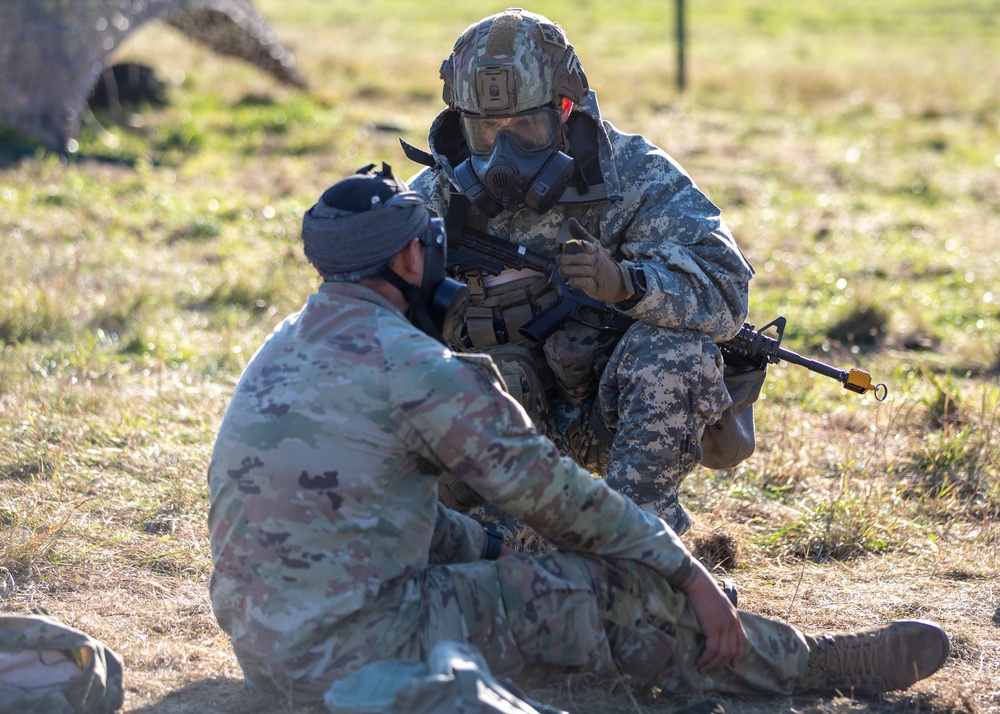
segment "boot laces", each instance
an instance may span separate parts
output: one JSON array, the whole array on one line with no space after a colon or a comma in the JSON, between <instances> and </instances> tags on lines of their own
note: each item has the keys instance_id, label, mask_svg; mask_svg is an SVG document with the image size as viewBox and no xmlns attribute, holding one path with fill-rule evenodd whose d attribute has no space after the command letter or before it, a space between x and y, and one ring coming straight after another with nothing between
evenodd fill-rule
<instances>
[{"instance_id":1,"label":"boot laces","mask_svg":"<svg viewBox=\"0 0 1000 714\"><path fill-rule=\"evenodd\" d=\"M841 683L841 686L856 686L879 679L878 653L879 649L875 634L864 634L842 635L836 636L826 635L821 639L826 671L832 682Z\"/></svg>"}]
</instances>

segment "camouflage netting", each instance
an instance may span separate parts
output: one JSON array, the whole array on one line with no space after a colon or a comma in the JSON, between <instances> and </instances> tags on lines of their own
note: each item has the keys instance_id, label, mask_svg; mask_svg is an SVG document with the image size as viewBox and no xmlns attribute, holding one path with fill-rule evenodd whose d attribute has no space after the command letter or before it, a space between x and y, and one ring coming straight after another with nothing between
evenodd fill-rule
<instances>
[{"instance_id":1,"label":"camouflage netting","mask_svg":"<svg viewBox=\"0 0 1000 714\"><path fill-rule=\"evenodd\" d=\"M249 0L0 0L0 121L55 150L64 151L69 140L77 135L88 95L114 53L129 36L150 22L165 21L219 53L244 59L291 85L305 88L306 82L295 66L292 56L279 42L274 31Z\"/></svg>"}]
</instances>

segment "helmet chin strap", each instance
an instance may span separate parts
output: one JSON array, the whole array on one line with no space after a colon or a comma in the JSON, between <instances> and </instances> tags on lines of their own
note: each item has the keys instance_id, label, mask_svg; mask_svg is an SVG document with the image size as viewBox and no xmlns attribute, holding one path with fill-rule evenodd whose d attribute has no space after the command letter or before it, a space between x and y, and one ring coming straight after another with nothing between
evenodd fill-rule
<instances>
[{"instance_id":1,"label":"helmet chin strap","mask_svg":"<svg viewBox=\"0 0 1000 714\"><path fill-rule=\"evenodd\" d=\"M399 290L412 307L413 304L420 302L420 290L419 286L407 282L390 267L387 267L379 273L379 276L391 284Z\"/></svg>"}]
</instances>

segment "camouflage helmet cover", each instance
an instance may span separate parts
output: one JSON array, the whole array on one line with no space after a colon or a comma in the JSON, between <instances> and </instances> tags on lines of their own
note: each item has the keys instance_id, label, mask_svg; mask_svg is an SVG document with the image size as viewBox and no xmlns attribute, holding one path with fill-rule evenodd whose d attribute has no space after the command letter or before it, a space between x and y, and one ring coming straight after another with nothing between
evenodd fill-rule
<instances>
[{"instance_id":1,"label":"camouflage helmet cover","mask_svg":"<svg viewBox=\"0 0 1000 714\"><path fill-rule=\"evenodd\" d=\"M455 43L451 56L442 64L440 74L444 82L443 99L452 110L481 114L513 114L548 105L557 105L563 97L580 104L588 90L588 82L578 58L560 26L544 17L516 8L511 8L468 27Z\"/></svg>"}]
</instances>

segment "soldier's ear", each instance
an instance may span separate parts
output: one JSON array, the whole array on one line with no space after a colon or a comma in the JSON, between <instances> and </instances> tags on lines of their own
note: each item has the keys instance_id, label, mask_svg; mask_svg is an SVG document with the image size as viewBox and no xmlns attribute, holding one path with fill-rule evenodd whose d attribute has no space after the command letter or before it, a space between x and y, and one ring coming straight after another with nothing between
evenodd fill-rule
<instances>
[{"instance_id":1,"label":"soldier's ear","mask_svg":"<svg viewBox=\"0 0 1000 714\"><path fill-rule=\"evenodd\" d=\"M424 248L419 238L413 238L406 246L397 253L390 266L398 275L408 282L413 282L413 278L419 283L423 273Z\"/></svg>"}]
</instances>

